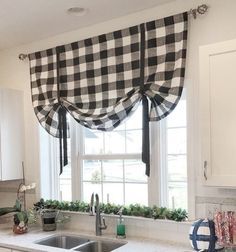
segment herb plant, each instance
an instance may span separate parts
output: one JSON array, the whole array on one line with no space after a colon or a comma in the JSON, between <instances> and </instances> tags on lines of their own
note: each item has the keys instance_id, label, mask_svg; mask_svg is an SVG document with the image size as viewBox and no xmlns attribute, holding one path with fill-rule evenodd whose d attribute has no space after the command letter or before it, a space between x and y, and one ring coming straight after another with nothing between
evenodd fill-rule
<instances>
[{"instance_id":1,"label":"herb plant","mask_svg":"<svg viewBox=\"0 0 236 252\"><path fill-rule=\"evenodd\" d=\"M135 216L148 218L159 219L166 219L180 222L181 221L185 221L187 218L187 214L186 210L180 208L172 210L165 207L159 207L155 206L151 207L145 206L138 204L130 204L129 206L125 206L117 205L109 203L107 204L101 203L100 206L101 211L106 214L111 214L118 215L121 208L122 208L122 214L125 216ZM36 211L44 209L54 209L66 211L85 212L89 212L90 208L90 204L80 201L74 201L70 202L54 200L47 200L41 199L33 205Z\"/></svg>"}]
</instances>

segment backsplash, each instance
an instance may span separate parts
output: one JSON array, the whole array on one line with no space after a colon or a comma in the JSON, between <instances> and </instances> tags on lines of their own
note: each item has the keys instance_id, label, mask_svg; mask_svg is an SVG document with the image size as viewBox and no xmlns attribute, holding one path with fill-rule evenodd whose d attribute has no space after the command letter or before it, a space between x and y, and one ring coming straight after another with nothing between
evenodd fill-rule
<instances>
[{"instance_id":1,"label":"backsplash","mask_svg":"<svg viewBox=\"0 0 236 252\"><path fill-rule=\"evenodd\" d=\"M10 207L14 205L17 198L17 191L19 186L22 181L23 180L15 180L11 181L0 181L0 207ZM36 196L35 189L28 191L26 191L26 208L31 207L32 207L34 202L36 202ZM23 194L21 194L21 202L23 206L23 197L22 199Z\"/></svg>"},{"instance_id":2,"label":"backsplash","mask_svg":"<svg viewBox=\"0 0 236 252\"><path fill-rule=\"evenodd\" d=\"M196 218L203 218L207 217L212 219L215 213L219 211L236 211L236 198L229 198L209 197L203 197L197 196L196 199Z\"/></svg>"},{"instance_id":3,"label":"backsplash","mask_svg":"<svg viewBox=\"0 0 236 252\"><path fill-rule=\"evenodd\" d=\"M17 191L18 187L21 182L21 180L14 180L12 181L1 181L0 184L0 207L14 206L15 202L17 195Z\"/></svg>"},{"instance_id":4,"label":"backsplash","mask_svg":"<svg viewBox=\"0 0 236 252\"><path fill-rule=\"evenodd\" d=\"M127 238L131 239L134 238L160 240L184 244L189 244L188 234L191 224L190 222L178 222L166 220L155 220L147 218L137 217L123 216L126 228L126 232ZM71 216L71 220L63 225L63 230L77 231L81 231L87 233L95 233L95 216L90 216L86 213L70 212L65 212L65 214ZM115 236L116 230L117 221L118 217L113 215L102 215L106 218L107 229L101 232L105 235L110 235ZM60 229L60 226L57 227Z\"/></svg>"}]
</instances>

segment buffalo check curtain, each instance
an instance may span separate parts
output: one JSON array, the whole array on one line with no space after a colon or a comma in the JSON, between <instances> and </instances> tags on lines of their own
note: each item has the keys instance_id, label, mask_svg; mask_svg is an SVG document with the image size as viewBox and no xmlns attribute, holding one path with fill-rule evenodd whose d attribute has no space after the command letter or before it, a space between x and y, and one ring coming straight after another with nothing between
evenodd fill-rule
<instances>
[{"instance_id":1,"label":"buffalo check curtain","mask_svg":"<svg viewBox=\"0 0 236 252\"><path fill-rule=\"evenodd\" d=\"M146 166L146 174L150 175L149 130L149 121L158 121L167 116L176 106L181 96L184 80L187 34L187 12L176 15L145 23L76 42L29 54L30 64L32 99L35 113L41 125L53 136L60 138L60 145L61 167L67 163L67 152L66 139L67 135L66 114L69 113L77 122L86 127L99 130L108 131L118 126L133 111L142 100L143 106L143 149L142 158Z\"/></svg>"}]
</instances>

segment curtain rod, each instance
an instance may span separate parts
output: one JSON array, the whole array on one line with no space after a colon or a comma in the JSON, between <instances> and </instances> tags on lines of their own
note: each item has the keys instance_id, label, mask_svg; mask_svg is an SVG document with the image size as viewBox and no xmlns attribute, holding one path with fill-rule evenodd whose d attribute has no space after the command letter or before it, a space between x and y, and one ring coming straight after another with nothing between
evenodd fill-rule
<instances>
[{"instance_id":1,"label":"curtain rod","mask_svg":"<svg viewBox=\"0 0 236 252\"><path fill-rule=\"evenodd\" d=\"M205 4L201 4L203 5L199 5L197 8L191 9L188 11L188 15L193 16L194 20L195 19L197 18L197 15L202 15L206 13L209 8L209 6ZM28 58L28 54L27 54L22 53L18 55L19 60L23 61L27 59Z\"/></svg>"}]
</instances>

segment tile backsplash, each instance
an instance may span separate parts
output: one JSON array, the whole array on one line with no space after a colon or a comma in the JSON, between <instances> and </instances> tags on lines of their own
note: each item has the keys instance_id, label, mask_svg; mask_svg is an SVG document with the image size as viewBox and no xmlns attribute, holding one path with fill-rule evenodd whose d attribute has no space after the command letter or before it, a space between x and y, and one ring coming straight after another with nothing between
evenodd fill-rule
<instances>
[{"instance_id":1,"label":"tile backsplash","mask_svg":"<svg viewBox=\"0 0 236 252\"><path fill-rule=\"evenodd\" d=\"M147 218L127 216L123 216L126 227L126 234L128 238L136 238L145 239L160 240L184 244L189 244L188 234L191 226L191 222L178 222L166 220L155 220ZM71 215L71 220L63 226L63 230L80 231L90 233L95 233L95 216L90 216L86 213L70 212L63 212L67 215ZM107 229L103 230L103 234L111 235L115 236L115 232L118 218L118 216L112 215L102 215L106 218Z\"/></svg>"},{"instance_id":2,"label":"tile backsplash","mask_svg":"<svg viewBox=\"0 0 236 252\"><path fill-rule=\"evenodd\" d=\"M212 219L215 213L219 211L236 211L236 198L229 198L209 197L198 197L200 196L196 197L196 218L206 218L204 217L210 218Z\"/></svg>"}]
</instances>

